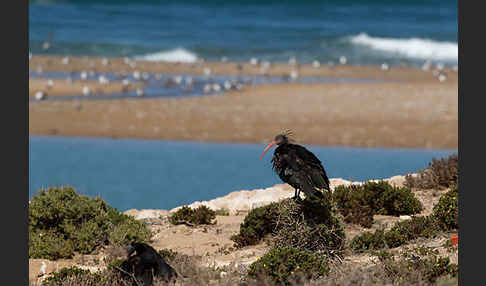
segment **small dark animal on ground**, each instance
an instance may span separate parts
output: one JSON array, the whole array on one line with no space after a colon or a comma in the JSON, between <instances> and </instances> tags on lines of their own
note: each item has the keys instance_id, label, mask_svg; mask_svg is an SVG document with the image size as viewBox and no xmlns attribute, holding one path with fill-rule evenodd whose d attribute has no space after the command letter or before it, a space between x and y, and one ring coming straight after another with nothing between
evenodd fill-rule
<instances>
[{"instance_id":1,"label":"small dark animal on ground","mask_svg":"<svg viewBox=\"0 0 486 286\"><path fill-rule=\"evenodd\" d=\"M172 267L166 263L160 254L152 247L144 243L131 243L128 249L127 259L122 263L120 267L123 273L128 276L129 275L133 278L138 279L132 284L136 286L140 285L149 286L153 285L154 276L160 278L167 283L174 282L178 275ZM136 255L132 255L135 251Z\"/></svg>"}]
</instances>

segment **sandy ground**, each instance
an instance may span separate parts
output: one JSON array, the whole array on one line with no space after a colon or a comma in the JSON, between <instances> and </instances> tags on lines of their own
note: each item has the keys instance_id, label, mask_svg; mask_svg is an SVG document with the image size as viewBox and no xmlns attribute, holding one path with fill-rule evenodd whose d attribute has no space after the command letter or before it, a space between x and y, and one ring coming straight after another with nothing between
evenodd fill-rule
<instances>
[{"instance_id":1,"label":"sandy ground","mask_svg":"<svg viewBox=\"0 0 486 286\"><path fill-rule=\"evenodd\" d=\"M368 78L412 82L438 82L438 77L433 75L432 70L428 71L424 71L418 68L404 67L393 67L386 71L377 66L359 66L341 65L329 66L323 63L320 68L315 68L308 64L299 64L294 66L284 63L276 63L271 65L269 69L265 69L260 65L252 65L247 62L240 63L234 62L171 63L165 62L136 61L135 65L131 64L131 59L127 64L123 58L109 58L107 64L103 65L103 59L92 57L71 57L68 64L63 63L63 56L56 56L34 55L29 62L29 71L36 71L40 66L43 71L55 71L66 70L73 71L118 72L130 72L137 70L142 72L172 74L203 74L205 68L209 68L212 75L235 75L239 74L256 75L261 75L265 74L277 76L289 75L294 70L298 72L299 76L316 76L336 78ZM448 76L448 81L457 82L457 72L449 68L442 71Z\"/></svg>"},{"instance_id":2,"label":"sandy ground","mask_svg":"<svg viewBox=\"0 0 486 286\"><path fill-rule=\"evenodd\" d=\"M174 226L168 222L168 217L173 210L129 210L124 213L146 222L154 233L152 245L157 250L167 248L188 255L199 255L203 257L201 263L209 266L240 265L248 265L255 261L267 251L269 246L264 242L254 246L250 246L240 249L233 249L233 243L230 239L231 235L239 232L239 228L249 209L243 209L235 214L235 210L243 207L235 207L230 212L230 216L217 216L215 225L192 227L182 225ZM50 261L43 259L29 259L29 280L37 280L43 261L46 265L46 272L56 271L63 267L69 267L73 264L85 269L95 271L104 267L104 259L108 254L108 249L95 255L78 255L71 259L66 259L55 261ZM373 231L381 227L390 227L393 223L407 218L379 215L375 215L372 229L366 229L358 225L350 224L345 224L345 230L348 243L357 235L365 231ZM431 190L414 191L415 195L423 204L425 208L421 215L427 215L431 212L433 205L437 203L440 197L446 190L437 191ZM363 254L352 254L345 257L343 262L359 267L365 267L373 264L373 256L368 253ZM293 190L287 185L275 185L274 193L271 187L265 191L272 193L273 198L267 198L268 202L282 199L293 195ZM422 245L428 246L442 244L446 241L448 237L438 237L430 240L420 239L396 249L397 250L407 247ZM458 263L458 252L448 253L444 246L434 247L439 250L441 255L450 257L452 263ZM250 200L258 201L264 195L260 192L250 191L239 191L245 195L250 192ZM387 179L391 183L401 187L404 180L403 175ZM350 183L340 179L330 179L333 186ZM224 200L231 200L235 197L227 196Z\"/></svg>"},{"instance_id":3,"label":"sandy ground","mask_svg":"<svg viewBox=\"0 0 486 286\"><path fill-rule=\"evenodd\" d=\"M186 98L130 99L86 101L36 102L29 104L29 135L91 136L96 137L160 139L169 140L188 140L208 142L266 142L282 130L293 129L297 142L304 144L369 147L453 148L458 147L458 104L457 83L424 82L419 84L399 83L334 83L304 84L294 83L248 87L241 91L233 91L220 96L210 96Z\"/></svg>"},{"instance_id":4,"label":"sandy ground","mask_svg":"<svg viewBox=\"0 0 486 286\"><path fill-rule=\"evenodd\" d=\"M120 82L113 82L109 84L104 84L94 81L81 81L67 82L66 80L58 79L52 80L53 86L51 87L47 86L48 79L33 78L29 78L29 98L34 98L36 92L41 91L47 93L48 96L57 96L82 95L83 89L86 85L93 94L94 95L116 93L120 93L124 90L132 90L143 87L143 83L133 83L124 88L123 84Z\"/></svg>"},{"instance_id":5,"label":"sandy ground","mask_svg":"<svg viewBox=\"0 0 486 286\"><path fill-rule=\"evenodd\" d=\"M291 83L245 87L242 91L231 91L220 96L210 96L186 98L129 99L87 101L29 102L29 134L34 135L51 135L200 141L205 142L266 142L281 130L293 129L297 142L305 144L370 147L453 148L458 147L458 91L457 72L450 70L444 71L448 78L441 83L432 72L414 68L399 67L384 71L377 67L363 67L343 66L314 68L308 64L293 68L287 64L272 65L268 73L274 75L284 75L297 68L300 75L332 77L369 78L388 81L379 83L315 83L311 84ZM236 63L158 63L137 61L135 67L125 64L123 59L109 59L107 64L103 66L101 58L71 58L68 65L62 64L62 57L34 55L29 64L30 70L37 70L40 65L43 70L68 71L133 71L167 73L200 73L209 66L213 74L258 74L260 68L242 62L243 68L239 71ZM56 83L49 94L61 94L79 92L79 86ZM31 91L44 82L31 81ZM118 85L113 85L113 89L120 89Z\"/></svg>"}]
</instances>

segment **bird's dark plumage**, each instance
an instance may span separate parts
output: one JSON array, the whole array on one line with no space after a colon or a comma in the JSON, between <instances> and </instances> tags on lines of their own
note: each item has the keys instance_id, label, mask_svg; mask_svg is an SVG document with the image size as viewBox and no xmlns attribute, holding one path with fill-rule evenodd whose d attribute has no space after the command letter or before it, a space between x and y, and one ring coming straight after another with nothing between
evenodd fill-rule
<instances>
[{"instance_id":1,"label":"bird's dark plumage","mask_svg":"<svg viewBox=\"0 0 486 286\"><path fill-rule=\"evenodd\" d=\"M330 191L330 184L325 170L320 160L311 152L304 147L296 144L289 143L288 138L284 135L277 135L274 141L276 145L279 145L275 150L272 160L273 168L282 180L296 189L296 197L298 197L299 192L303 191L308 198L323 198L323 191L325 190Z\"/></svg>"}]
</instances>

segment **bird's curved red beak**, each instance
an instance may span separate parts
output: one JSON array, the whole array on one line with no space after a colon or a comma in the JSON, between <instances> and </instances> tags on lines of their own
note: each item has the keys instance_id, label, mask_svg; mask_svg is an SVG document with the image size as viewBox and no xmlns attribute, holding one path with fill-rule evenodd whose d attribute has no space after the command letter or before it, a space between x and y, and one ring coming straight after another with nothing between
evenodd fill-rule
<instances>
[{"instance_id":1,"label":"bird's curved red beak","mask_svg":"<svg viewBox=\"0 0 486 286\"><path fill-rule=\"evenodd\" d=\"M266 152L272 147L278 144L277 143L276 141L275 141L273 141L269 143L266 147L261 155L260 160L261 160Z\"/></svg>"}]
</instances>

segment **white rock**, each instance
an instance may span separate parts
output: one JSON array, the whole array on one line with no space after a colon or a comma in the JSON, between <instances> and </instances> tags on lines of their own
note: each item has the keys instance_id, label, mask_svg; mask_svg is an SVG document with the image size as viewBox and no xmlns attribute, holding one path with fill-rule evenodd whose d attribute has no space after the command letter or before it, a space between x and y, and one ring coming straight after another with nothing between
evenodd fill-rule
<instances>
[{"instance_id":1,"label":"white rock","mask_svg":"<svg viewBox=\"0 0 486 286\"><path fill-rule=\"evenodd\" d=\"M315 68L319 68L320 66L320 62L316 60L314 60L312 64L313 67Z\"/></svg>"},{"instance_id":2,"label":"white rock","mask_svg":"<svg viewBox=\"0 0 486 286\"><path fill-rule=\"evenodd\" d=\"M402 215L398 217L400 218L399 219L403 221L403 220L407 220L411 219L411 216L407 215Z\"/></svg>"},{"instance_id":3,"label":"white rock","mask_svg":"<svg viewBox=\"0 0 486 286\"><path fill-rule=\"evenodd\" d=\"M250 64L253 65L257 65L258 63L258 59L254 57L250 59Z\"/></svg>"}]
</instances>

